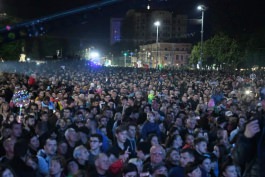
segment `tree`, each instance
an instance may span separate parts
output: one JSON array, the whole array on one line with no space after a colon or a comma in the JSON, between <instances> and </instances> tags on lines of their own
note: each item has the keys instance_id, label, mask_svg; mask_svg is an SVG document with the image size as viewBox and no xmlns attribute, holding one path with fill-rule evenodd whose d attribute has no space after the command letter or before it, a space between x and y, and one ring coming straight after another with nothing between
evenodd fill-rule
<instances>
[{"instance_id":1,"label":"tree","mask_svg":"<svg viewBox=\"0 0 265 177\"><path fill-rule=\"evenodd\" d=\"M4 59L5 60L17 60L18 62L19 58L19 57L22 51L22 46L26 45L24 40L20 40L18 41L14 41L7 43L1 45L0 48L0 52L1 56L0 57Z\"/></svg>"},{"instance_id":2,"label":"tree","mask_svg":"<svg viewBox=\"0 0 265 177\"><path fill-rule=\"evenodd\" d=\"M226 35L220 33L209 39L203 42L203 53L202 64L205 65L212 65L214 64L218 66L225 65L229 67L234 68L236 67L242 62L243 58L243 53L236 40L232 39ZM197 63L199 58L200 58L200 50L201 46L199 42L198 44L193 47L191 54L191 63Z\"/></svg>"}]
</instances>

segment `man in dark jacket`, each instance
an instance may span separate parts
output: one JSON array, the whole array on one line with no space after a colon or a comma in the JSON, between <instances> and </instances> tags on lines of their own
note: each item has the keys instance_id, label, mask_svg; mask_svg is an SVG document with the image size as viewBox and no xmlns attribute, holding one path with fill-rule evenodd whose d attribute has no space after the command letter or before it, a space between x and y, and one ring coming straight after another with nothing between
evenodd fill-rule
<instances>
[{"instance_id":1,"label":"man in dark jacket","mask_svg":"<svg viewBox=\"0 0 265 177\"><path fill-rule=\"evenodd\" d=\"M232 154L234 161L241 167L242 171L242 177L265 177L265 170L264 172L265 166L265 128L263 125L264 120L263 122L264 117L262 116L257 117L259 118L255 118L251 119L248 123L247 122L245 128L244 133L239 136L236 146Z\"/></svg>"}]
</instances>

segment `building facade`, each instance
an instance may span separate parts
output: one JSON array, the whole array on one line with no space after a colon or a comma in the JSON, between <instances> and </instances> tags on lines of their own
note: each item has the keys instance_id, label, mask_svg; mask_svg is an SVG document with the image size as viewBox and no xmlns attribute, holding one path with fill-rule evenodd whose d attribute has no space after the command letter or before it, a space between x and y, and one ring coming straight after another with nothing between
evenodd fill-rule
<instances>
[{"instance_id":1,"label":"building facade","mask_svg":"<svg viewBox=\"0 0 265 177\"><path fill-rule=\"evenodd\" d=\"M125 38L133 38L134 43L141 44L150 43L156 41L157 33L157 29L153 22L160 21L159 31L158 36L159 34L159 41L163 42L171 40L183 39L187 32L187 26L188 24L187 15L180 15L174 12L162 10L152 10L154 11L148 10L129 10L126 15L124 19L131 22L127 22L127 29L125 26L124 30L131 30L130 35Z\"/></svg>"},{"instance_id":2,"label":"building facade","mask_svg":"<svg viewBox=\"0 0 265 177\"><path fill-rule=\"evenodd\" d=\"M140 50L138 54L138 60L142 65L143 66L147 66L151 68L155 68L160 66L165 67L170 67L179 68L185 66L187 66L189 61L190 56L192 47L192 44L188 43L163 43L157 42L159 43L153 43L145 45L140 45Z\"/></svg>"}]
</instances>

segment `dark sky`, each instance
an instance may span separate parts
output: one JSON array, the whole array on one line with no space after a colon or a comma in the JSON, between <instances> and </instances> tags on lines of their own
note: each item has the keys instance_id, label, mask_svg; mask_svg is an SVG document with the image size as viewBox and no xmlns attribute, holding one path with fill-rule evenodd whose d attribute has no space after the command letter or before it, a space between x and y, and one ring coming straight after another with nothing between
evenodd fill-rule
<instances>
[{"instance_id":1,"label":"dark sky","mask_svg":"<svg viewBox=\"0 0 265 177\"><path fill-rule=\"evenodd\" d=\"M88 7L96 2L105 2L101 0L0 0L0 12L5 12L10 15L14 16L18 16L26 21L43 17L47 17L54 14L59 14L61 18L48 20L49 30L58 33L55 35L67 35L73 38L81 38L99 42L100 43L106 43L109 39L109 31L110 17L122 17L128 9L135 8L145 8L148 3L150 4L152 8L168 9L169 8L178 12L187 14L191 18L200 18L200 12L196 11L196 6L202 3L209 7L205 13L205 32L210 34L220 30L227 31L232 34L245 33L253 33L264 28L264 22L265 14L262 8L263 7L262 0L206 0L202 1L192 0L121 0L110 5L98 8L93 8L89 10L69 15L62 15L71 9L76 9L84 7Z\"/></svg>"}]
</instances>

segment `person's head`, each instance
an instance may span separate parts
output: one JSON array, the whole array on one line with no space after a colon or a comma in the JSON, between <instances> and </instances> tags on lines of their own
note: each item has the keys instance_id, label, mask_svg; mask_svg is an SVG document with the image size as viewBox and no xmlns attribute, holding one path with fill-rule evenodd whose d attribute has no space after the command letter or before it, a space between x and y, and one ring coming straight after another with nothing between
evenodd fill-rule
<instances>
[{"instance_id":1,"label":"person's head","mask_svg":"<svg viewBox=\"0 0 265 177\"><path fill-rule=\"evenodd\" d=\"M29 109L29 111L33 113L37 113L39 109L37 104L35 103L31 103Z\"/></svg>"},{"instance_id":2,"label":"person's head","mask_svg":"<svg viewBox=\"0 0 265 177\"><path fill-rule=\"evenodd\" d=\"M151 112L152 108L151 110L151 106L152 105L148 104L144 106L144 112L147 113Z\"/></svg>"},{"instance_id":3,"label":"person's head","mask_svg":"<svg viewBox=\"0 0 265 177\"><path fill-rule=\"evenodd\" d=\"M180 157L180 153L178 149L174 148L171 148L167 151L166 156L166 161L167 161L172 164L177 165L179 164Z\"/></svg>"},{"instance_id":4,"label":"person's head","mask_svg":"<svg viewBox=\"0 0 265 177\"><path fill-rule=\"evenodd\" d=\"M130 139L131 137L131 139L136 137L136 135L137 125L133 123L129 123L127 126L127 134Z\"/></svg>"},{"instance_id":5,"label":"person's head","mask_svg":"<svg viewBox=\"0 0 265 177\"><path fill-rule=\"evenodd\" d=\"M195 150L200 154L203 154L207 152L207 143L208 143L206 139L203 137L198 137L200 138L196 138L194 141Z\"/></svg>"},{"instance_id":6,"label":"person's head","mask_svg":"<svg viewBox=\"0 0 265 177\"><path fill-rule=\"evenodd\" d=\"M121 120L122 119L122 115L121 112L116 112L114 118L115 122L117 120Z\"/></svg>"},{"instance_id":7,"label":"person's head","mask_svg":"<svg viewBox=\"0 0 265 177\"><path fill-rule=\"evenodd\" d=\"M148 112L147 115L147 120L152 123L156 122L155 121L155 113L153 112Z\"/></svg>"},{"instance_id":8,"label":"person's head","mask_svg":"<svg viewBox=\"0 0 265 177\"><path fill-rule=\"evenodd\" d=\"M39 135L41 135L48 131L48 127L47 123L40 121L38 122L37 123L35 127L35 133Z\"/></svg>"},{"instance_id":9,"label":"person's head","mask_svg":"<svg viewBox=\"0 0 265 177\"><path fill-rule=\"evenodd\" d=\"M38 136L35 134L31 135L31 136L29 140L29 147L31 147L33 149L37 150L39 148L40 144L40 142Z\"/></svg>"},{"instance_id":10,"label":"person's head","mask_svg":"<svg viewBox=\"0 0 265 177\"><path fill-rule=\"evenodd\" d=\"M54 156L56 154L57 148L57 143L56 139L50 138L48 138L45 142L44 149L46 154L50 156Z\"/></svg>"},{"instance_id":11,"label":"person's head","mask_svg":"<svg viewBox=\"0 0 265 177\"><path fill-rule=\"evenodd\" d=\"M3 146L6 153L11 152L9 153L14 153L14 148L16 140L11 138L8 138L3 141Z\"/></svg>"},{"instance_id":12,"label":"person's head","mask_svg":"<svg viewBox=\"0 0 265 177\"><path fill-rule=\"evenodd\" d=\"M197 122L195 118L190 117L190 118L187 119L186 124L187 129L193 130L195 127Z\"/></svg>"},{"instance_id":13,"label":"person's head","mask_svg":"<svg viewBox=\"0 0 265 177\"><path fill-rule=\"evenodd\" d=\"M150 149L150 159L152 164L157 164L163 162L163 161L165 157L165 152L164 148L160 145L154 145L156 146L152 146Z\"/></svg>"},{"instance_id":14,"label":"person's head","mask_svg":"<svg viewBox=\"0 0 265 177\"><path fill-rule=\"evenodd\" d=\"M64 136L65 134L65 139L70 142L77 142L78 140L78 135L75 129L71 128L68 128L65 132Z\"/></svg>"},{"instance_id":15,"label":"person's head","mask_svg":"<svg viewBox=\"0 0 265 177\"><path fill-rule=\"evenodd\" d=\"M0 177L16 177L16 175L14 171L10 167L3 164L1 164L0 167Z\"/></svg>"},{"instance_id":16,"label":"person's head","mask_svg":"<svg viewBox=\"0 0 265 177\"><path fill-rule=\"evenodd\" d=\"M102 172L106 172L109 168L110 165L108 156L104 153L100 153L95 159L95 166L97 171L100 172L98 171Z\"/></svg>"},{"instance_id":17,"label":"person's head","mask_svg":"<svg viewBox=\"0 0 265 177\"><path fill-rule=\"evenodd\" d=\"M186 149L182 149L180 153L180 165L181 167L185 167L189 162L194 162L195 160L195 153L194 149L188 148Z\"/></svg>"},{"instance_id":18,"label":"person's head","mask_svg":"<svg viewBox=\"0 0 265 177\"><path fill-rule=\"evenodd\" d=\"M207 153L205 154L201 157L200 163L200 167L206 171L207 173L211 173L210 172L212 168L211 155Z\"/></svg>"},{"instance_id":19,"label":"person's head","mask_svg":"<svg viewBox=\"0 0 265 177\"><path fill-rule=\"evenodd\" d=\"M66 154L68 150L68 146L66 141L64 140L60 140L58 143L57 147L58 153L58 154L63 156L66 155Z\"/></svg>"},{"instance_id":20,"label":"person's head","mask_svg":"<svg viewBox=\"0 0 265 177\"><path fill-rule=\"evenodd\" d=\"M25 161L26 165L30 167L35 170L37 170L38 166L38 158L34 155L26 155Z\"/></svg>"},{"instance_id":21,"label":"person's head","mask_svg":"<svg viewBox=\"0 0 265 177\"><path fill-rule=\"evenodd\" d=\"M7 124L11 124L15 119L15 114L11 113L9 113L9 115L8 113L5 121Z\"/></svg>"},{"instance_id":22,"label":"person's head","mask_svg":"<svg viewBox=\"0 0 265 177\"><path fill-rule=\"evenodd\" d=\"M64 108L63 113L63 118L67 118L66 119L70 118L72 113L71 114L71 109L69 108Z\"/></svg>"},{"instance_id":23,"label":"person's head","mask_svg":"<svg viewBox=\"0 0 265 177\"><path fill-rule=\"evenodd\" d=\"M137 158L133 158L129 159L128 163L132 163L133 164L137 167L138 173L141 173L143 169L143 161L141 159Z\"/></svg>"},{"instance_id":24,"label":"person's head","mask_svg":"<svg viewBox=\"0 0 265 177\"><path fill-rule=\"evenodd\" d=\"M1 133L1 138L4 139L5 139L11 136L11 128L10 124L9 124L5 123L7 124L2 124Z\"/></svg>"},{"instance_id":25,"label":"person's head","mask_svg":"<svg viewBox=\"0 0 265 177\"><path fill-rule=\"evenodd\" d=\"M73 152L73 158L79 161L80 160L88 161L89 157L89 153L87 149L84 145L80 145L76 147L75 148Z\"/></svg>"},{"instance_id":26,"label":"person's head","mask_svg":"<svg viewBox=\"0 0 265 177\"><path fill-rule=\"evenodd\" d=\"M216 156L219 160L220 159L224 157L226 157L226 156L228 153L228 151L225 145L221 144L218 144L214 146L214 148L213 152Z\"/></svg>"},{"instance_id":27,"label":"person's head","mask_svg":"<svg viewBox=\"0 0 265 177\"><path fill-rule=\"evenodd\" d=\"M153 166L152 171L152 176L162 175L167 176L168 176L168 170L165 164L163 163L164 162L157 164Z\"/></svg>"},{"instance_id":28,"label":"person's head","mask_svg":"<svg viewBox=\"0 0 265 177\"><path fill-rule=\"evenodd\" d=\"M65 159L63 157L59 156L54 156L53 158L52 156L49 166L50 175L53 176L58 176L56 175L61 176L59 175L63 172L65 165Z\"/></svg>"},{"instance_id":29,"label":"person's head","mask_svg":"<svg viewBox=\"0 0 265 177\"><path fill-rule=\"evenodd\" d=\"M221 177L237 177L238 175L236 168L236 165L230 160L228 160L222 164L220 171Z\"/></svg>"},{"instance_id":30,"label":"person's head","mask_svg":"<svg viewBox=\"0 0 265 177\"><path fill-rule=\"evenodd\" d=\"M40 120L44 122L47 122L49 117L48 114L48 112L46 111L42 111L40 116Z\"/></svg>"},{"instance_id":31,"label":"person's head","mask_svg":"<svg viewBox=\"0 0 265 177\"><path fill-rule=\"evenodd\" d=\"M76 175L78 173L79 169L78 163L73 159L69 159L71 160L68 160L67 165L67 175Z\"/></svg>"},{"instance_id":32,"label":"person's head","mask_svg":"<svg viewBox=\"0 0 265 177\"><path fill-rule=\"evenodd\" d=\"M157 135L152 133L150 134L149 134L147 138L147 142L150 143L150 147L151 146L159 145L159 140Z\"/></svg>"},{"instance_id":33,"label":"person's head","mask_svg":"<svg viewBox=\"0 0 265 177\"><path fill-rule=\"evenodd\" d=\"M11 123L11 136L15 138L17 138L21 137L22 133L22 124L18 122L15 120Z\"/></svg>"},{"instance_id":34,"label":"person's head","mask_svg":"<svg viewBox=\"0 0 265 177\"><path fill-rule=\"evenodd\" d=\"M188 132L185 136L185 143L192 146L194 145L194 135L189 133Z\"/></svg>"},{"instance_id":35,"label":"person's head","mask_svg":"<svg viewBox=\"0 0 265 177\"><path fill-rule=\"evenodd\" d=\"M108 118L106 116L102 115L99 117L99 126L107 126L108 120Z\"/></svg>"},{"instance_id":36,"label":"person's head","mask_svg":"<svg viewBox=\"0 0 265 177\"><path fill-rule=\"evenodd\" d=\"M200 168L198 164L193 162L190 162L186 165L185 170L185 177L201 177L202 174Z\"/></svg>"},{"instance_id":37,"label":"person's head","mask_svg":"<svg viewBox=\"0 0 265 177\"><path fill-rule=\"evenodd\" d=\"M98 134L91 134L89 141L90 149L92 150L96 150L101 148L103 139L102 135Z\"/></svg>"},{"instance_id":38,"label":"person's head","mask_svg":"<svg viewBox=\"0 0 265 177\"><path fill-rule=\"evenodd\" d=\"M127 127L122 125L118 127L117 127L115 131L115 134L117 142L124 143L125 143L125 142L127 138Z\"/></svg>"},{"instance_id":39,"label":"person's head","mask_svg":"<svg viewBox=\"0 0 265 177\"><path fill-rule=\"evenodd\" d=\"M36 124L35 117L33 115L29 115L25 117L25 124L30 127L35 127L35 122Z\"/></svg>"},{"instance_id":40,"label":"person's head","mask_svg":"<svg viewBox=\"0 0 265 177\"><path fill-rule=\"evenodd\" d=\"M138 171L137 166L132 163L130 163L126 164L122 169L122 173L121 171L122 174L122 177L138 177Z\"/></svg>"},{"instance_id":41,"label":"person's head","mask_svg":"<svg viewBox=\"0 0 265 177\"><path fill-rule=\"evenodd\" d=\"M148 155L150 151L150 147L149 143L145 142L140 142L137 146L137 157L143 161L145 160L146 156L147 155Z\"/></svg>"},{"instance_id":42,"label":"person's head","mask_svg":"<svg viewBox=\"0 0 265 177\"><path fill-rule=\"evenodd\" d=\"M167 147L171 147L178 148L178 149L182 147L183 143L182 137L180 135L176 134L172 135L168 135L170 136L167 141L166 145Z\"/></svg>"}]
</instances>

